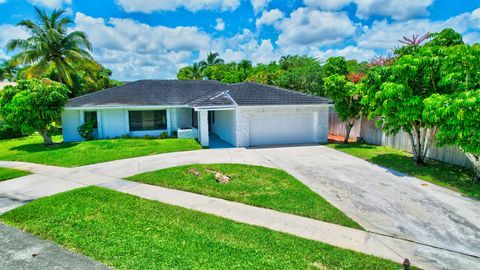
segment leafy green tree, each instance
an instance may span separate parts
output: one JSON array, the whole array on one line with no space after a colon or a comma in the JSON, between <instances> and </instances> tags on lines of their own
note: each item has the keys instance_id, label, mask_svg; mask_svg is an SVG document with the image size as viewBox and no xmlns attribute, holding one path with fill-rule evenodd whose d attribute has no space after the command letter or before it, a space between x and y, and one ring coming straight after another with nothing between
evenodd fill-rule
<instances>
[{"instance_id":1,"label":"leafy green tree","mask_svg":"<svg viewBox=\"0 0 480 270\"><path fill-rule=\"evenodd\" d=\"M347 65L347 63L344 57L329 57L323 67L323 74L326 78L327 77L334 75L346 75L349 73Z\"/></svg>"},{"instance_id":2,"label":"leafy green tree","mask_svg":"<svg viewBox=\"0 0 480 270\"><path fill-rule=\"evenodd\" d=\"M6 80L12 82L16 81L17 79L18 72L19 68L16 66L10 61L4 61L0 63L0 81L2 81Z\"/></svg>"},{"instance_id":3,"label":"leafy green tree","mask_svg":"<svg viewBox=\"0 0 480 270\"><path fill-rule=\"evenodd\" d=\"M249 73L252 68L252 62L248 60L243 60L238 63L238 69L239 69L243 72L242 81L246 79L247 78Z\"/></svg>"},{"instance_id":4,"label":"leafy green tree","mask_svg":"<svg viewBox=\"0 0 480 270\"><path fill-rule=\"evenodd\" d=\"M424 113L425 109L424 101L434 94L452 94L461 90L453 87L444 87L454 79L459 79L457 73L453 72L448 75L443 70L446 61L451 61L453 66L460 68L462 65L457 57L450 55L455 52L443 46L421 46L417 45L406 45L405 47L414 46L414 49L402 49L402 54L383 65L373 66L362 81L362 102L371 118L380 117L379 123L384 131L388 134L394 134L402 130L408 134L411 142L414 161L418 164L423 164L439 128L439 122L432 121L431 117L426 117Z\"/></svg>"},{"instance_id":5,"label":"leafy green tree","mask_svg":"<svg viewBox=\"0 0 480 270\"><path fill-rule=\"evenodd\" d=\"M36 131L43 137L44 145L50 145L53 143L50 134L54 121L59 118L68 99L69 90L65 85L45 79L39 80L35 78L30 80L20 80L16 86L8 86L1 92L0 99L0 115L9 126L21 128L24 133L29 133Z\"/></svg>"},{"instance_id":6,"label":"leafy green tree","mask_svg":"<svg viewBox=\"0 0 480 270\"><path fill-rule=\"evenodd\" d=\"M456 32L452 29L451 28L447 28L438 33L431 33L428 38L432 38L432 40L426 43L425 46L442 46L447 47L464 44L462 35Z\"/></svg>"},{"instance_id":7,"label":"leafy green tree","mask_svg":"<svg viewBox=\"0 0 480 270\"><path fill-rule=\"evenodd\" d=\"M72 86L72 75L74 71L71 64L75 63L89 67L93 64L90 52L92 47L84 32L67 30L73 23L72 19L62 16L66 13L64 9L54 10L49 16L43 9L35 8L38 20L37 22L28 19L20 21L17 25L22 27L31 35L26 39L14 39L9 41L6 48L10 51L20 50L20 53L12 57L12 62L16 65L22 64L28 66L26 74L28 78L37 77L42 77L52 68L56 69L57 76L56 80L69 86Z\"/></svg>"},{"instance_id":8,"label":"leafy green tree","mask_svg":"<svg viewBox=\"0 0 480 270\"><path fill-rule=\"evenodd\" d=\"M441 89L440 93L435 94L424 100L425 108L423 116L430 121L436 123L439 129L437 140L437 145L453 145L457 146L464 151L474 166L474 179L479 181L480 175L480 43L472 46L464 45L458 45L448 48L440 71L442 78L437 86Z\"/></svg>"},{"instance_id":9,"label":"leafy green tree","mask_svg":"<svg viewBox=\"0 0 480 270\"><path fill-rule=\"evenodd\" d=\"M348 80L345 75L333 75L325 78L325 92L329 98L334 101L334 108L340 120L345 123L346 129L346 135L344 141L347 145L350 135L351 131L355 123L361 116L362 107L356 84Z\"/></svg>"}]
</instances>

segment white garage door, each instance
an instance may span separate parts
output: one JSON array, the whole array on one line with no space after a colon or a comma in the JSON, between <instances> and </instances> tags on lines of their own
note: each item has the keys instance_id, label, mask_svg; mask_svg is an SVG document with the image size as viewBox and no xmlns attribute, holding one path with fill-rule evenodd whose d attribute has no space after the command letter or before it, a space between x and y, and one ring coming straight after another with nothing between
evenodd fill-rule
<instances>
[{"instance_id":1,"label":"white garage door","mask_svg":"<svg viewBox=\"0 0 480 270\"><path fill-rule=\"evenodd\" d=\"M259 113L250 115L250 133L249 138L251 146L281 144L289 144L310 143L315 141L314 130L314 118L313 113Z\"/></svg>"}]
</instances>

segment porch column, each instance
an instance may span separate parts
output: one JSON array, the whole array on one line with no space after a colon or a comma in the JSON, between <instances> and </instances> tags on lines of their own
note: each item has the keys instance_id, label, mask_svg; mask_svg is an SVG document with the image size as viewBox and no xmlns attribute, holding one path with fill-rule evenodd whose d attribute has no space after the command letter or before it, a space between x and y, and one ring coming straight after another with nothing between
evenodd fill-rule
<instances>
[{"instance_id":1,"label":"porch column","mask_svg":"<svg viewBox=\"0 0 480 270\"><path fill-rule=\"evenodd\" d=\"M209 130L208 115L208 111L206 110L200 110L199 112L198 110L198 115L199 119L198 120L200 145L208 147L209 145Z\"/></svg>"}]
</instances>

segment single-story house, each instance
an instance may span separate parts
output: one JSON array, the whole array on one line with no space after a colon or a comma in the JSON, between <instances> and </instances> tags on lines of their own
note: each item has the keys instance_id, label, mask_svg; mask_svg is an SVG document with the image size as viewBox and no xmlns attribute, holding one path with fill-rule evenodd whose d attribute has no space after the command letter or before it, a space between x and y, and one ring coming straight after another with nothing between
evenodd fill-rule
<instances>
[{"instance_id":1,"label":"single-story house","mask_svg":"<svg viewBox=\"0 0 480 270\"><path fill-rule=\"evenodd\" d=\"M228 84L210 80L192 81L168 80L142 80L70 99L62 115L63 136L65 141L82 141L77 128L89 119L96 122L95 133L98 138L113 138L127 135L132 136L158 135L166 131L170 135L176 133L179 138L195 138L204 146L208 146L210 138L219 138L233 146L251 146L285 144L296 144L326 142L328 135L328 113L332 102L325 98L300 93L276 87L250 82Z\"/></svg>"}]
</instances>

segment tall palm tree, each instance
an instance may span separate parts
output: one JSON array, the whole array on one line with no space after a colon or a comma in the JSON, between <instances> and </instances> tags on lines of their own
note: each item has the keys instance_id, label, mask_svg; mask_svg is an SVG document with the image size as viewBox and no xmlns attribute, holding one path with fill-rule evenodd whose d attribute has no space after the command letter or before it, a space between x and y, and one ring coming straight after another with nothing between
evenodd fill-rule
<instances>
[{"instance_id":1,"label":"tall palm tree","mask_svg":"<svg viewBox=\"0 0 480 270\"><path fill-rule=\"evenodd\" d=\"M193 63L190 70L190 76L192 80L199 80L203 79L203 72L204 68L198 63Z\"/></svg>"},{"instance_id":2,"label":"tall palm tree","mask_svg":"<svg viewBox=\"0 0 480 270\"><path fill-rule=\"evenodd\" d=\"M200 62L199 65L203 67L204 68L215 65L221 64L225 63L223 59L219 57L219 53L215 52L216 53L209 52L207 56L207 59Z\"/></svg>"},{"instance_id":3,"label":"tall palm tree","mask_svg":"<svg viewBox=\"0 0 480 270\"><path fill-rule=\"evenodd\" d=\"M17 67L10 61L4 61L0 63L0 82L4 80L6 80L12 82L16 81L18 73L18 67Z\"/></svg>"},{"instance_id":4,"label":"tall palm tree","mask_svg":"<svg viewBox=\"0 0 480 270\"><path fill-rule=\"evenodd\" d=\"M22 51L11 59L14 64L29 66L26 72L27 77L40 77L45 75L46 71L53 68L57 75L59 82L72 86L71 74L75 71L72 67L72 63L76 63L87 66L93 64L93 59L90 54L92 47L84 32L76 31L69 32L68 27L74 23L70 18L64 16L65 9L53 10L49 16L45 11L35 7L38 21L26 20L20 21L17 25L23 27L31 35L26 39L13 39L8 42L7 48L10 51L18 50Z\"/></svg>"}]
</instances>

